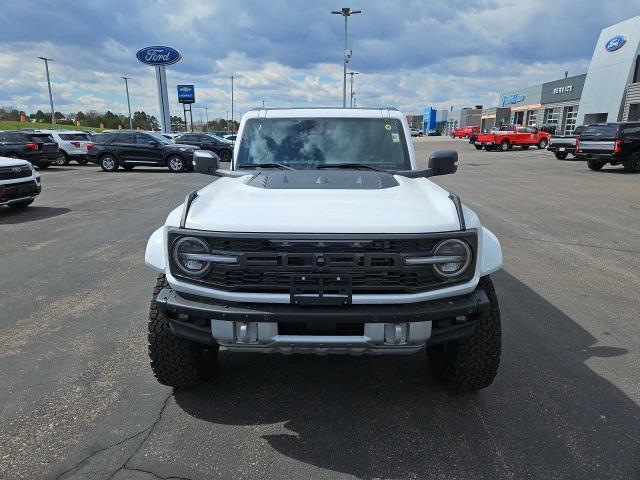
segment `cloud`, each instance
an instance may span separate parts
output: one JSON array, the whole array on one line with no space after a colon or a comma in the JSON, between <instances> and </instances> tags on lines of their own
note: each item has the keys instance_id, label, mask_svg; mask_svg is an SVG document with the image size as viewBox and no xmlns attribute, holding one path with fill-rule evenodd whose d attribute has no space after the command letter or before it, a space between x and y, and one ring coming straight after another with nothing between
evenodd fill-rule
<instances>
[{"instance_id":1,"label":"cloud","mask_svg":"<svg viewBox=\"0 0 640 480\"><path fill-rule=\"evenodd\" d=\"M168 44L182 52L183 60L167 69L172 113L182 114L174 93L176 83L195 83L197 106L209 106L209 117L224 117L230 108L230 75L235 75L235 114L263 104L267 106L341 105L342 95L343 18L329 13L341 4L325 0L309 3L282 0L262 1L254 0L134 0L109 2L90 0L80 2L23 0L5 3L0 11L0 105L11 105L25 110L48 109L48 97L42 62L35 57L44 55L55 59L51 67L55 108L66 113L82 110L127 111L122 75L130 76L131 107L157 115L157 95L153 69L136 61L135 52L141 47L154 44ZM354 79L358 106L397 106L407 112L419 113L426 106L495 105L500 92L562 77L566 69L573 75L585 72L600 29L640 13L640 0L612 0L603 3L592 0L555 2L535 0L461 0L439 1L407 0L401 3L370 0L354 6L364 12L349 19L349 46L354 52L350 68L362 73Z\"/></svg>"}]
</instances>

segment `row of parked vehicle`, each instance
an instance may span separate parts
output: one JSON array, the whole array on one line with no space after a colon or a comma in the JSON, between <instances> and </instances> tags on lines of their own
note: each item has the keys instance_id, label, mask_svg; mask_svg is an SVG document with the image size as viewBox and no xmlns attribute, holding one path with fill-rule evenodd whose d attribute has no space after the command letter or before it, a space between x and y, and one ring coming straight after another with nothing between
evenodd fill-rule
<instances>
[{"instance_id":1,"label":"row of parked vehicle","mask_svg":"<svg viewBox=\"0 0 640 480\"><path fill-rule=\"evenodd\" d=\"M230 161L233 154L235 135L228 132L222 132L227 138L211 133L162 134L151 132L124 130L111 131L95 134L89 132L56 130L18 130L14 131L0 131L0 206L25 207L31 204L42 189L40 175L36 169L45 169L52 165L63 166L73 161L81 165L91 162L100 165L103 171L112 172L119 169L130 170L136 166L157 167L167 167L172 173L193 169L193 152L199 149L212 151L223 161Z\"/></svg>"},{"instance_id":2,"label":"row of parked vehicle","mask_svg":"<svg viewBox=\"0 0 640 480\"><path fill-rule=\"evenodd\" d=\"M640 173L640 122L610 122L578 126L571 135L551 135L534 127L528 127L517 125L505 125L489 132L481 133L478 127L465 127L455 130L452 134L452 138L467 138L479 150L484 149L488 151L495 149L506 151L516 147L527 149L532 146L553 152L557 159L566 160L570 154L577 159L586 161L588 166L592 170L600 170L606 165L623 165L627 172Z\"/></svg>"}]
</instances>

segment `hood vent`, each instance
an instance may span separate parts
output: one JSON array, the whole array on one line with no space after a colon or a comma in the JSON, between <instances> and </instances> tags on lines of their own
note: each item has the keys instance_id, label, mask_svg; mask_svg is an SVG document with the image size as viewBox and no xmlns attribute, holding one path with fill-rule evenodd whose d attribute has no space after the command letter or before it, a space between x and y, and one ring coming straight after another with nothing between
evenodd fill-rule
<instances>
[{"instance_id":1,"label":"hood vent","mask_svg":"<svg viewBox=\"0 0 640 480\"><path fill-rule=\"evenodd\" d=\"M255 188L270 189L328 189L351 190L371 190L391 188L399 185L395 178L389 173L372 171L348 170L293 170L261 171L246 184Z\"/></svg>"}]
</instances>

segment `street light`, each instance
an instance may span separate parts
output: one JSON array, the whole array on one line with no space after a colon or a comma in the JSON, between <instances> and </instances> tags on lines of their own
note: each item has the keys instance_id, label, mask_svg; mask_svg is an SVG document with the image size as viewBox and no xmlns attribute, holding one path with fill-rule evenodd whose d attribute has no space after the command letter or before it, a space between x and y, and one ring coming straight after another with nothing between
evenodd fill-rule
<instances>
[{"instance_id":1,"label":"street light","mask_svg":"<svg viewBox=\"0 0 640 480\"><path fill-rule=\"evenodd\" d=\"M53 104L51 87L49 71L48 66L48 62L50 61L54 61L50 58L42 57L37 57L40 59L44 61L45 65L46 75L48 86L49 99L50 99L51 112L52 124L56 124L55 117L54 106Z\"/></svg>"},{"instance_id":2,"label":"street light","mask_svg":"<svg viewBox=\"0 0 640 480\"><path fill-rule=\"evenodd\" d=\"M332 11L331 14L342 15L344 18L344 51L343 74L343 108L346 108L346 84L347 64L352 55L352 51L347 48L347 31L348 17L355 14L359 14L362 12L359 10L352 10L348 7L344 7L339 11Z\"/></svg>"},{"instance_id":3,"label":"street light","mask_svg":"<svg viewBox=\"0 0 640 480\"><path fill-rule=\"evenodd\" d=\"M126 95L127 96L128 112L129 124L130 130L133 130L132 123L132 117L131 113L130 100L128 86L128 79L130 79L130 77L123 76L120 78L124 79L125 83Z\"/></svg>"},{"instance_id":4,"label":"street light","mask_svg":"<svg viewBox=\"0 0 640 480\"><path fill-rule=\"evenodd\" d=\"M233 124L234 118L234 77L232 74L231 79L231 121Z\"/></svg>"},{"instance_id":5,"label":"street light","mask_svg":"<svg viewBox=\"0 0 640 480\"><path fill-rule=\"evenodd\" d=\"M355 105L354 104L354 98L353 83L354 75L358 75L360 73L358 72L351 71L349 72L348 72L350 76L350 105L352 109Z\"/></svg>"}]
</instances>

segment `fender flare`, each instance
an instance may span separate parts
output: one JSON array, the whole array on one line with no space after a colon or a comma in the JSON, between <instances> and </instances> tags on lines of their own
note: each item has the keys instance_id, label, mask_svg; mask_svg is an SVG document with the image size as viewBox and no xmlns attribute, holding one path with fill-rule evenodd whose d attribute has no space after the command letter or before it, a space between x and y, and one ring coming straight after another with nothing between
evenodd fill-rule
<instances>
[{"instance_id":1,"label":"fender flare","mask_svg":"<svg viewBox=\"0 0 640 480\"><path fill-rule=\"evenodd\" d=\"M503 257L500 243L496 236L491 231L484 227L482 227L482 249L480 261L480 276L488 275L500 269L503 264Z\"/></svg>"},{"instance_id":2,"label":"fender flare","mask_svg":"<svg viewBox=\"0 0 640 480\"><path fill-rule=\"evenodd\" d=\"M154 231L148 240L145 252L145 264L153 270L159 273L165 273L165 268L167 264L165 250L165 227L161 227Z\"/></svg>"}]
</instances>

